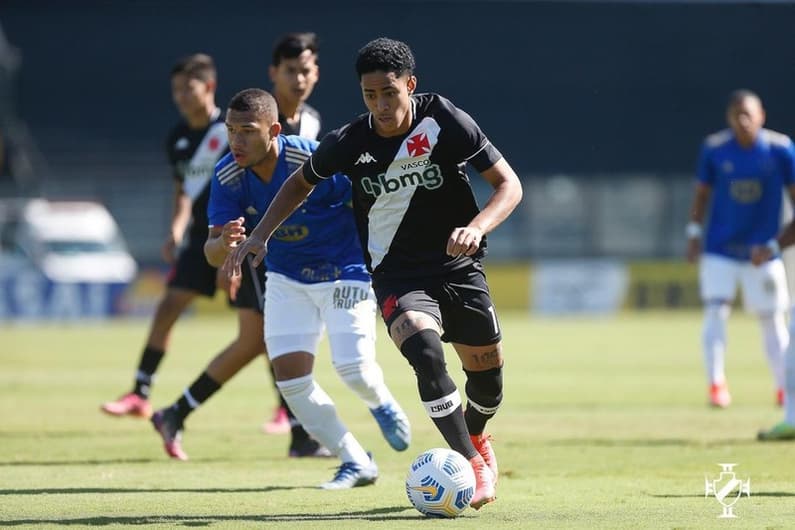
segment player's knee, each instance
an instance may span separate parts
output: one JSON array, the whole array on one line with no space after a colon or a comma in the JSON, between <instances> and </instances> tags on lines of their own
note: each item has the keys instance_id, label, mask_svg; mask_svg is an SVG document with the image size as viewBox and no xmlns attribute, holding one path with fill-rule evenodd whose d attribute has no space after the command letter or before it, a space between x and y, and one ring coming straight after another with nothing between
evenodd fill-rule
<instances>
[{"instance_id":1,"label":"player's knee","mask_svg":"<svg viewBox=\"0 0 795 530\"><path fill-rule=\"evenodd\" d=\"M467 378L465 389L466 395L471 405L483 413L487 414L496 412L503 398L503 371L502 366L483 371L465 371Z\"/></svg>"},{"instance_id":2,"label":"player's knee","mask_svg":"<svg viewBox=\"0 0 795 530\"><path fill-rule=\"evenodd\" d=\"M442 342L437 332L427 329L418 332L405 340L401 346L401 352L411 365L417 377L420 394L423 400L437 399L456 390L455 385L447 372Z\"/></svg>"}]
</instances>

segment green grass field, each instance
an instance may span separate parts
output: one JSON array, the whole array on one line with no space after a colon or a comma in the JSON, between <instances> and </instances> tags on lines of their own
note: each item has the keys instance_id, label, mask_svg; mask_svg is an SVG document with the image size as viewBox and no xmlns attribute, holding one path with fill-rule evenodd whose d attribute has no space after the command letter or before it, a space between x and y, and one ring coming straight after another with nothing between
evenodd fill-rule
<instances>
[{"instance_id":1,"label":"green grass field","mask_svg":"<svg viewBox=\"0 0 795 530\"><path fill-rule=\"evenodd\" d=\"M335 378L325 347L316 365L319 379L335 400L345 422L376 458L382 473L376 486L340 492L319 491L315 486L331 477L335 460L286 459L287 437L261 435L259 425L271 413L276 398L262 360L252 364L188 420L184 443L190 462L169 461L148 421L109 418L99 413L99 404L128 390L148 323L142 320L76 325L24 325L0 327L0 527L207 526L211 527L390 528L635 528L792 528L795 523L795 443L756 443L755 432L780 420L755 321L738 313L730 319L728 373L735 404L725 411L707 408L699 345L700 317L697 313L652 313L595 319L540 319L521 314L502 314L506 360L505 401L491 425L501 470L497 502L451 521L427 520L409 505L402 485L409 462L422 450L444 444L420 406L411 369L381 333L378 354L389 384L413 420L413 445L406 453L391 452L364 406ZM171 402L236 330L232 314L222 317L191 317L178 324L153 394L156 407ZM722 462L737 463L738 478L751 478L751 494L735 504L736 520L717 519L722 508L714 496L704 498L705 477L717 479ZM451 350L447 356L454 377L461 384L459 365Z\"/></svg>"}]
</instances>

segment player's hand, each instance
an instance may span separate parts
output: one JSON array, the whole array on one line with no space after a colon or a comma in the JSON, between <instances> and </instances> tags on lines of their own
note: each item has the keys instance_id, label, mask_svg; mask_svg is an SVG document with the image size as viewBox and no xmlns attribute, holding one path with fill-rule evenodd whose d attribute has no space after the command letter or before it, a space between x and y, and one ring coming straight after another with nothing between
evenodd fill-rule
<instances>
[{"instance_id":1,"label":"player's hand","mask_svg":"<svg viewBox=\"0 0 795 530\"><path fill-rule=\"evenodd\" d=\"M242 278L241 276L229 277L223 269L222 267L217 270L216 281L216 286L221 290L228 293L230 300L235 301L240 287Z\"/></svg>"},{"instance_id":2,"label":"player's hand","mask_svg":"<svg viewBox=\"0 0 795 530\"><path fill-rule=\"evenodd\" d=\"M242 242L246 239L244 223L246 218L240 217L224 224L221 235L224 247L226 248L227 252L230 252Z\"/></svg>"},{"instance_id":3,"label":"player's hand","mask_svg":"<svg viewBox=\"0 0 795 530\"><path fill-rule=\"evenodd\" d=\"M177 243L173 235L169 235L166 239L161 247L161 256L165 263L172 265L176 260L176 255Z\"/></svg>"},{"instance_id":4,"label":"player's hand","mask_svg":"<svg viewBox=\"0 0 795 530\"><path fill-rule=\"evenodd\" d=\"M772 251L769 246L765 245L753 245L751 248L751 261L753 265L758 266L763 264L770 260L773 256Z\"/></svg>"},{"instance_id":5,"label":"player's hand","mask_svg":"<svg viewBox=\"0 0 795 530\"><path fill-rule=\"evenodd\" d=\"M230 278L240 276L241 272L241 267L248 254L255 255L251 262L254 267L258 266L263 260L267 253L267 245L265 241L255 237L249 237L236 246L227 257L223 266Z\"/></svg>"},{"instance_id":6,"label":"player's hand","mask_svg":"<svg viewBox=\"0 0 795 530\"><path fill-rule=\"evenodd\" d=\"M687 244L687 249L686 253L687 261L691 263L696 263L698 260L702 250L701 238L689 238Z\"/></svg>"},{"instance_id":7,"label":"player's hand","mask_svg":"<svg viewBox=\"0 0 795 530\"><path fill-rule=\"evenodd\" d=\"M478 251L484 233L477 227L467 226L469 227L458 227L453 230L447 244L446 251L449 256L456 257L462 255L470 256L474 254Z\"/></svg>"}]
</instances>

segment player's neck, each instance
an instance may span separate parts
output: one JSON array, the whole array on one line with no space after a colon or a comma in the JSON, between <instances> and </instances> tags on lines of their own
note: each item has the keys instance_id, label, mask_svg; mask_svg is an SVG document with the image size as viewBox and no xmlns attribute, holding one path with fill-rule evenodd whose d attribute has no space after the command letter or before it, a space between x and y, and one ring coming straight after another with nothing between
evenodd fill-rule
<instances>
[{"instance_id":1,"label":"player's neck","mask_svg":"<svg viewBox=\"0 0 795 530\"><path fill-rule=\"evenodd\" d=\"M207 128L216 115L218 110L214 102L210 102L200 110L190 115L185 117L186 121L191 129L202 129Z\"/></svg>"}]
</instances>

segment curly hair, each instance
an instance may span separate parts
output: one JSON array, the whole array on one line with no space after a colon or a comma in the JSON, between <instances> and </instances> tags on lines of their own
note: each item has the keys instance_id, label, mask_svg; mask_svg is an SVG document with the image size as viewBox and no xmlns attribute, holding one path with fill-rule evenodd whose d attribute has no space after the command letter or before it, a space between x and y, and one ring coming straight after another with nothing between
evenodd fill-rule
<instances>
[{"instance_id":1,"label":"curly hair","mask_svg":"<svg viewBox=\"0 0 795 530\"><path fill-rule=\"evenodd\" d=\"M356 62L356 69L358 76L376 71L393 72L399 76L407 73L411 76L415 68L415 58L410 48L405 42L383 37L371 41L359 50Z\"/></svg>"}]
</instances>

